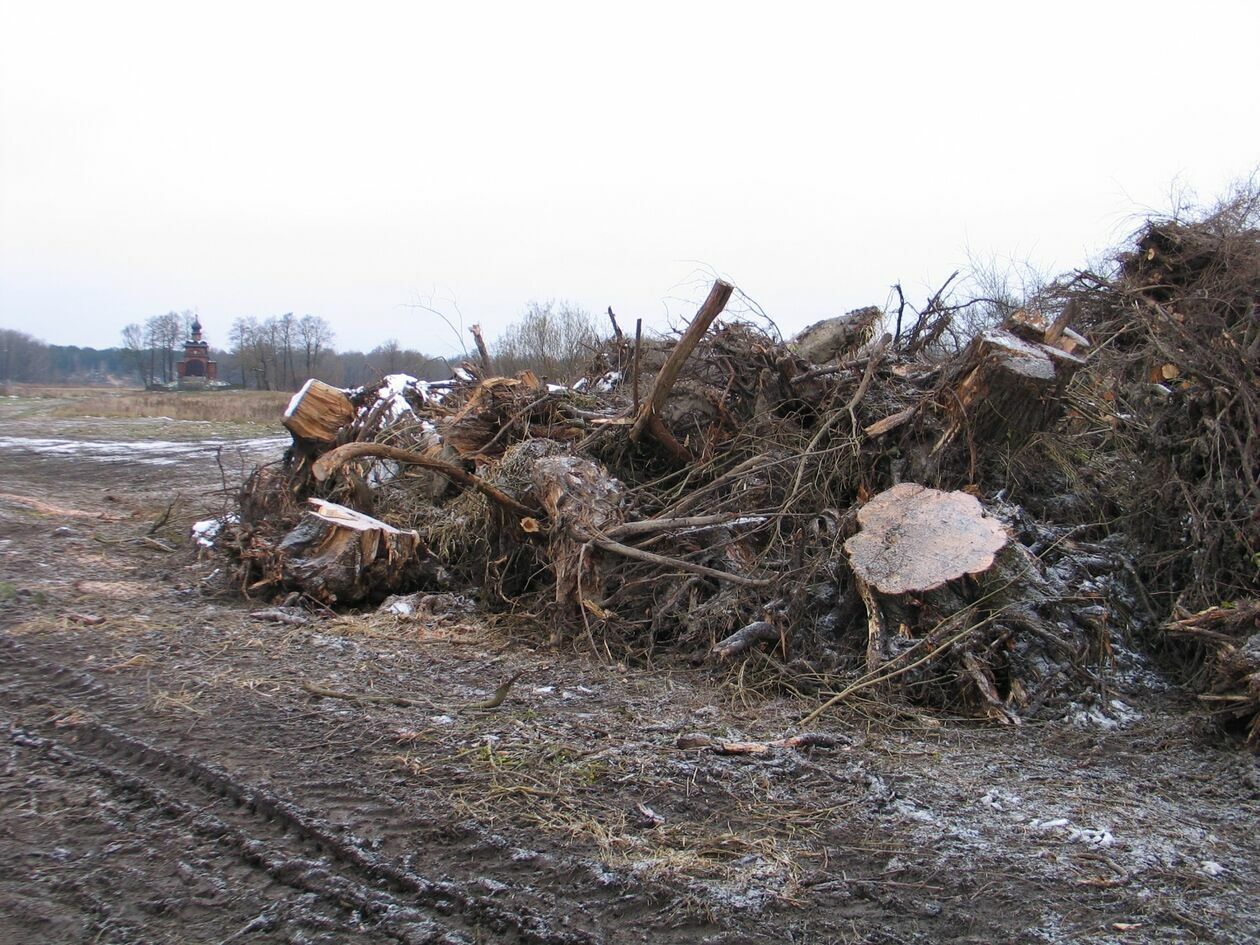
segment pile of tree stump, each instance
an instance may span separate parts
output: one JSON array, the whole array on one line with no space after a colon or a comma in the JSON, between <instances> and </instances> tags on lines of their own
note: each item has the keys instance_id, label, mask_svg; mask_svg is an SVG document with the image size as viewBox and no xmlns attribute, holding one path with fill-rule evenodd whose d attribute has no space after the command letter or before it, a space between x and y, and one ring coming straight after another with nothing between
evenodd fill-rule
<instances>
[{"instance_id":1,"label":"pile of tree stump","mask_svg":"<svg viewBox=\"0 0 1260 945\"><path fill-rule=\"evenodd\" d=\"M1108 273L1077 272L1044 288L1021 308L993 306L993 299L953 303L946 284L920 308L901 303L888 312L873 306L809 326L785 340L754 305L740 318L726 314L735 289L719 280L682 331L668 337L628 331L610 313L612 336L593 350L583 377L499 376L475 328L478 354L442 383L388 376L363 389L344 390L308 381L283 416L293 441L283 460L261 468L246 483L236 520L221 531L219 544L235 557L239 586L251 596L305 598L322 606L372 608L386 596L409 591L463 596L546 627L554 641L649 660L665 650L797 692L892 693L1003 722L1107 709L1109 673L1148 642L1169 643L1211 712L1260 742L1255 600L1260 599L1260 223L1254 196L1243 195L1197 221L1154 220L1142 228ZM991 318L959 318L986 303Z\"/></svg>"},{"instance_id":2,"label":"pile of tree stump","mask_svg":"<svg viewBox=\"0 0 1260 945\"><path fill-rule=\"evenodd\" d=\"M750 660L794 689L833 689L839 679L1011 723L1090 699L1113 637L1136 619L1122 545L1081 534L1080 523L1038 521L1009 499L1008 458L1065 423L1072 380L1088 363L1089 343L1069 325L1073 312L1020 312L952 349L939 342L941 311L928 307L916 325L888 332L881 310L868 308L822 322L786 341L756 320L722 317L734 288L719 280L684 330L671 339L617 331L592 357L588 374L562 384L529 372L497 377L488 356L466 363L446 383L391 376L368 388L343 391L312 379L293 399L282 420L294 439L283 461L257 470L242 492L239 519L219 541L236 557L240 586L253 597L303 597L324 606L368 608L401 591L455 592L548 625L553 640L643 659L667 649L724 667Z\"/></svg>"}]
</instances>

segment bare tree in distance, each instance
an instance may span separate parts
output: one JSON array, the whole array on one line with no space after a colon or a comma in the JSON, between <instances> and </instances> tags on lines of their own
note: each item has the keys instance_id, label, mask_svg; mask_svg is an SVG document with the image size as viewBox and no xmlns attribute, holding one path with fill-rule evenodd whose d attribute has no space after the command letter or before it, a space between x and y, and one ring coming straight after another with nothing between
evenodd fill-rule
<instances>
[{"instance_id":1,"label":"bare tree in distance","mask_svg":"<svg viewBox=\"0 0 1260 945\"><path fill-rule=\"evenodd\" d=\"M320 317L307 314L302 317L298 323L298 333L304 352L304 367L306 377L313 377L318 370L320 357L331 344L334 338L333 330L326 320Z\"/></svg>"},{"instance_id":2,"label":"bare tree in distance","mask_svg":"<svg viewBox=\"0 0 1260 945\"><path fill-rule=\"evenodd\" d=\"M153 379L146 371L146 357L143 327L138 323L132 323L125 326L122 332L123 342L126 359L130 367L135 370L140 381L146 388Z\"/></svg>"},{"instance_id":3,"label":"bare tree in distance","mask_svg":"<svg viewBox=\"0 0 1260 945\"><path fill-rule=\"evenodd\" d=\"M498 371L508 375L528 368L541 376L560 382L572 380L587 366L600 339L601 323L585 310L566 301L550 300L544 303L531 302L524 315L501 334L493 346L493 357Z\"/></svg>"},{"instance_id":4,"label":"bare tree in distance","mask_svg":"<svg viewBox=\"0 0 1260 945\"><path fill-rule=\"evenodd\" d=\"M149 383L156 383L160 368L162 384L172 380L175 369L175 350L183 334L183 324L180 315L173 310L164 314L151 317L144 323L144 344L148 351L149 367L148 371Z\"/></svg>"}]
</instances>

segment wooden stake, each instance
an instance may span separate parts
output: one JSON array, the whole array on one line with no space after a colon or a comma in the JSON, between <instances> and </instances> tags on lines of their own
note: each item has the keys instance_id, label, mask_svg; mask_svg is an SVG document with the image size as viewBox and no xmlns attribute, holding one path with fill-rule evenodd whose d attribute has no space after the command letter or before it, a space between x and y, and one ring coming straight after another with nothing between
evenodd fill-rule
<instances>
[{"instance_id":1,"label":"wooden stake","mask_svg":"<svg viewBox=\"0 0 1260 945\"><path fill-rule=\"evenodd\" d=\"M640 374L640 361L642 326L642 318L636 319L635 342L633 361L633 406L636 417L640 406L639 378Z\"/></svg>"},{"instance_id":2,"label":"wooden stake","mask_svg":"<svg viewBox=\"0 0 1260 945\"><path fill-rule=\"evenodd\" d=\"M1069 328L1077 312L1077 302L1074 297L1068 303L1060 314L1046 331L1044 337L1045 343L1052 345L1057 345L1065 330Z\"/></svg>"},{"instance_id":3,"label":"wooden stake","mask_svg":"<svg viewBox=\"0 0 1260 945\"><path fill-rule=\"evenodd\" d=\"M480 357L483 375L483 378L488 378L494 376L492 360L487 347L479 324L473 324L469 330L473 336Z\"/></svg>"}]
</instances>

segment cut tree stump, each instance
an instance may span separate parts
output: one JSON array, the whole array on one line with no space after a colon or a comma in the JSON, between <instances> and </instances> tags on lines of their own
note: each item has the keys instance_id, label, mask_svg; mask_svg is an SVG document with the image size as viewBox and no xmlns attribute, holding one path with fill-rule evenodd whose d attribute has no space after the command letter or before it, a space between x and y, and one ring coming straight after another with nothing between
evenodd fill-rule
<instances>
[{"instance_id":1,"label":"cut tree stump","mask_svg":"<svg viewBox=\"0 0 1260 945\"><path fill-rule=\"evenodd\" d=\"M947 582L969 575L979 575L993 567L998 552L1007 544L1008 534L1003 524L987 515L976 497L964 492L946 492L911 483L902 483L872 498L858 513L859 532L844 543L860 594L868 612L867 667L875 670L887 657L887 634L880 599L919 595L942 588Z\"/></svg>"},{"instance_id":2,"label":"cut tree stump","mask_svg":"<svg viewBox=\"0 0 1260 945\"><path fill-rule=\"evenodd\" d=\"M950 424L932 450L937 454L967 427L973 440L990 442L1003 439L1017 446L1045 428L1062 413L1062 395L1073 374L1086 363L1084 358L1048 345L1025 340L1003 329L991 329L975 337L959 359L961 380L946 393L943 405L951 417Z\"/></svg>"},{"instance_id":3,"label":"cut tree stump","mask_svg":"<svg viewBox=\"0 0 1260 945\"><path fill-rule=\"evenodd\" d=\"M371 598L383 597L414 579L419 572L419 534L412 530L400 530L367 515L328 501L313 498L308 501L313 507L276 547L284 583L327 603L355 603Z\"/></svg>"},{"instance_id":4,"label":"cut tree stump","mask_svg":"<svg viewBox=\"0 0 1260 945\"><path fill-rule=\"evenodd\" d=\"M977 498L962 491L946 492L911 483L902 483L873 497L858 513L859 532L844 543L855 573L882 594L895 595L933 590L956 578L983 573L993 565L996 554L1009 540L1003 524L986 514Z\"/></svg>"},{"instance_id":5,"label":"cut tree stump","mask_svg":"<svg viewBox=\"0 0 1260 945\"><path fill-rule=\"evenodd\" d=\"M283 424L297 440L318 443L331 443L335 441L340 430L354 419L355 413L352 403L344 391L315 379L310 379L292 398L282 420Z\"/></svg>"}]
</instances>

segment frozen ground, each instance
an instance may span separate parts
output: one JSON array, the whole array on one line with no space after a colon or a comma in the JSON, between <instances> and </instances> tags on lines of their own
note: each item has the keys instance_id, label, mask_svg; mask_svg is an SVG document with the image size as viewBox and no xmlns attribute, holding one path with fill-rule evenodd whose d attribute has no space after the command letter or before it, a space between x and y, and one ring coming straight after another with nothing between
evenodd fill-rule
<instances>
[{"instance_id":1,"label":"frozen ground","mask_svg":"<svg viewBox=\"0 0 1260 945\"><path fill-rule=\"evenodd\" d=\"M251 619L259 608L224 587L224 562L196 549L187 527L222 511L222 478L279 449L275 437L164 422L89 421L59 424L6 416L0 407L0 704L7 735L0 773L0 942L710 942L1254 942L1260 935L1260 771L1254 758L1214 735L1193 704L1152 670L1115 680L1107 712L1087 706L1060 723L1006 729L869 700L848 705L814 729L835 739L835 748L732 756L678 745L684 734L759 741L788 735L811 705L734 688L682 664L631 668L549 648L533 628L428 606L384 614L318 618L300 627ZM177 494L184 497L159 537L180 547L172 554L139 540ZM525 672L498 710L473 709L506 674Z\"/></svg>"}]
</instances>

